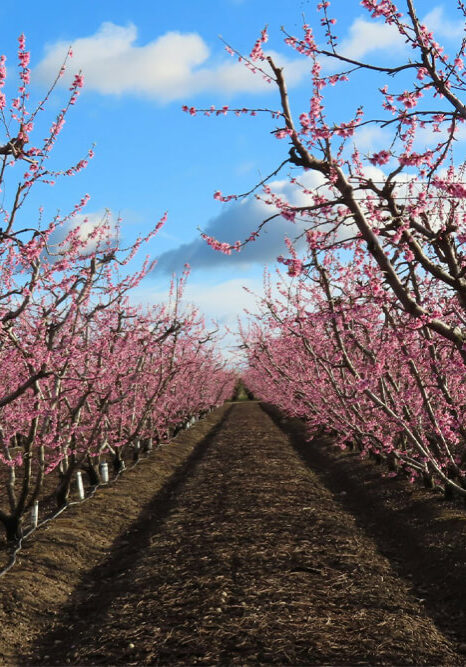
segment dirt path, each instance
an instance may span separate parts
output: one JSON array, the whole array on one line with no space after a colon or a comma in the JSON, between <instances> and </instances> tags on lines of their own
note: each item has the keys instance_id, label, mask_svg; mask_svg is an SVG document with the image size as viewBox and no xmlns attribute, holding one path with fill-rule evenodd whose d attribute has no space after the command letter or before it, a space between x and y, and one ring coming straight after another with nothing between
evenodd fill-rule
<instances>
[{"instance_id":1,"label":"dirt path","mask_svg":"<svg viewBox=\"0 0 466 667\"><path fill-rule=\"evenodd\" d=\"M402 579L379 549L377 542L344 506L345 496L333 494L299 457L285 433L254 403L235 404L186 477L157 497L93 571L86 573L63 611L20 662L24 664L263 664L466 664L453 643L437 627L408 580Z\"/></svg>"}]
</instances>

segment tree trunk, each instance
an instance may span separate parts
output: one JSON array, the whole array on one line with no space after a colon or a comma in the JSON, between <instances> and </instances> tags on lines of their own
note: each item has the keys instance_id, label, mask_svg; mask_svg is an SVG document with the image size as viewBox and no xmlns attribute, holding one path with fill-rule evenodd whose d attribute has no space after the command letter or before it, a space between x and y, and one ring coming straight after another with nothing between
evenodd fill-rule
<instances>
[{"instance_id":1,"label":"tree trunk","mask_svg":"<svg viewBox=\"0 0 466 667\"><path fill-rule=\"evenodd\" d=\"M125 469L125 465L123 460L121 456L120 448L117 448L115 454L113 458L113 466L115 473L118 473Z\"/></svg>"},{"instance_id":2,"label":"tree trunk","mask_svg":"<svg viewBox=\"0 0 466 667\"><path fill-rule=\"evenodd\" d=\"M3 524L8 542L13 542L18 540L22 537L23 533L21 517L13 516L5 516L0 519Z\"/></svg>"},{"instance_id":3,"label":"tree trunk","mask_svg":"<svg viewBox=\"0 0 466 667\"><path fill-rule=\"evenodd\" d=\"M85 468L86 473L88 474L89 480L91 486L96 486L100 483L100 479L96 468L94 465L90 456L88 456L87 460L87 464Z\"/></svg>"},{"instance_id":4,"label":"tree trunk","mask_svg":"<svg viewBox=\"0 0 466 667\"><path fill-rule=\"evenodd\" d=\"M69 496L72 476L75 469L75 466L71 464L62 476L59 484L56 491L56 499L58 508L62 508L67 504Z\"/></svg>"}]
</instances>

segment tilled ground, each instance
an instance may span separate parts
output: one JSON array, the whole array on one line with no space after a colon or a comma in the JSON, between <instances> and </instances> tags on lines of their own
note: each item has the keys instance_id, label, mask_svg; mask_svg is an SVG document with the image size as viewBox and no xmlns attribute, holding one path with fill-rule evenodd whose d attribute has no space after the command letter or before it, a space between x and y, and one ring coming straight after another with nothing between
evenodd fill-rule
<instances>
[{"instance_id":1,"label":"tilled ground","mask_svg":"<svg viewBox=\"0 0 466 667\"><path fill-rule=\"evenodd\" d=\"M187 475L162 496L158 495L128 531L117 540L107 557L83 577L69 601L30 650L19 658L20 664L262 664L445 664L466 664L456 645L436 624L426 602L379 549L377 540L347 508L347 491L333 493L293 449L289 438L256 403L236 403Z\"/></svg>"},{"instance_id":2,"label":"tilled ground","mask_svg":"<svg viewBox=\"0 0 466 667\"><path fill-rule=\"evenodd\" d=\"M6 576L0 579L0 665L23 664L28 661L36 663L40 656L32 645L40 642L61 615L68 602L94 586L92 569L113 556L117 557L131 539L131 532L138 522L142 524L149 517L162 511L172 490L180 479L188 474L215 434L229 408L225 405L209 415L190 430L181 432L171 444L157 448L134 469L126 471L116 484L99 489L95 495L83 503L69 508L55 520L41 528L25 541L15 566Z\"/></svg>"}]
</instances>

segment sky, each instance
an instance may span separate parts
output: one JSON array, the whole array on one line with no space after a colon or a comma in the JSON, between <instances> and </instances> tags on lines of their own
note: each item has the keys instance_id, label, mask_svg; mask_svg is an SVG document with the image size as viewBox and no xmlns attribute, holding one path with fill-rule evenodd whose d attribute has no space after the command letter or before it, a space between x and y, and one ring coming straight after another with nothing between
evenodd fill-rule
<instances>
[{"instance_id":1,"label":"sky","mask_svg":"<svg viewBox=\"0 0 466 667\"><path fill-rule=\"evenodd\" d=\"M244 239L271 211L253 198L227 204L218 203L212 195L219 190L226 194L247 192L287 157L288 146L271 135L278 123L268 116L190 116L181 110L182 105L200 107L223 106L279 109L279 100L275 88L251 73L226 52L224 41L239 52L248 54L266 24L271 37L265 48L284 68L294 111L298 114L309 106L309 63L284 44L281 28L299 36L303 18L317 29L319 20L313 0L142 0L83 0L79 3L63 3L56 0L29 1L3 0L0 6L1 52L7 56L8 82L5 90L8 95L15 91L17 37L24 32L31 55L31 98L41 96L55 77L70 45L74 53L67 74L53 93L35 132L45 132L64 102L72 75L82 69L85 82L83 92L71 113L53 155L52 165L63 169L80 160L93 145L95 156L86 170L51 187L41 186L35 191L22 215L36 218L39 205L44 207L44 218L68 211L87 192L90 196L85 216L98 221L106 210L122 218L122 235L125 242L148 232L168 210L168 222L147 250L159 263L132 297L140 303L153 303L165 298L172 273L180 273L186 261L192 267L185 298L199 306L205 315L231 327L244 307L253 309L254 299L243 287L260 294L264 266L273 267L283 250L283 236L297 233L283 218L268 226L260 241L229 257L215 252L201 239L199 229L228 242ZM334 0L332 4L341 51L351 57L379 63L397 63L410 56L397 35L379 21L372 21L357 0ZM418 13L447 45L458 42L464 32L451 1L417 0ZM348 120L361 101L367 82L357 78L350 94L341 88L329 91L328 114L334 120ZM388 135L373 126L361 131L356 139L363 153L387 147ZM274 179L276 191L299 203L299 197L289 184L286 168ZM364 100L369 112L378 102L373 94ZM316 186L315 176L306 174L308 186ZM13 174L9 186L12 193L16 183ZM385 82L378 80L373 90Z\"/></svg>"}]
</instances>

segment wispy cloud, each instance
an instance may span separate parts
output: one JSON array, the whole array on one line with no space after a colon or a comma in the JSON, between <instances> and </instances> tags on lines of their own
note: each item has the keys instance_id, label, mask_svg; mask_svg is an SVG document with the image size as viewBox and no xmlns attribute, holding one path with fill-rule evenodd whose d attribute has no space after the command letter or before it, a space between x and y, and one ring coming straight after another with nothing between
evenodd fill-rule
<instances>
[{"instance_id":1,"label":"wispy cloud","mask_svg":"<svg viewBox=\"0 0 466 667\"><path fill-rule=\"evenodd\" d=\"M208 329L213 330L213 320L221 326L223 335L220 347L227 358L231 356L234 350L240 342L236 334L238 318L245 320L245 310L249 313L259 312L258 299L263 293L263 278L249 275L244 277L225 280L216 283L199 281L189 278L184 290L183 303L198 308L205 318ZM137 288L130 293L130 297L133 303L145 306L167 302L169 295L168 290L156 290L146 285ZM230 331L225 337L226 330ZM273 289L274 295L277 290Z\"/></svg>"},{"instance_id":2,"label":"wispy cloud","mask_svg":"<svg viewBox=\"0 0 466 667\"><path fill-rule=\"evenodd\" d=\"M405 47L404 40L394 25L389 25L357 17L351 25L349 31L348 36L342 41L340 51L343 56L357 60L361 60L368 54L375 51L389 51L392 53L402 52Z\"/></svg>"},{"instance_id":3,"label":"wispy cloud","mask_svg":"<svg viewBox=\"0 0 466 667\"><path fill-rule=\"evenodd\" d=\"M345 38L341 44L340 51L342 55L355 60L361 60L371 53L378 51L384 52L391 56L400 54L406 47L405 39L401 36L395 26L381 21L368 20L362 16L353 21ZM449 19L442 6L436 6L422 18L422 22L439 37L449 39L455 39L464 35L465 30L463 21Z\"/></svg>"},{"instance_id":4,"label":"wispy cloud","mask_svg":"<svg viewBox=\"0 0 466 667\"><path fill-rule=\"evenodd\" d=\"M353 141L360 151L369 153L389 145L392 138L388 130L383 129L376 125L367 125L357 129L355 133Z\"/></svg>"},{"instance_id":5,"label":"wispy cloud","mask_svg":"<svg viewBox=\"0 0 466 667\"><path fill-rule=\"evenodd\" d=\"M121 26L106 21L94 35L76 39L71 44L74 56L69 69L75 72L80 69L84 73L86 89L105 94L120 95L127 94L145 96L162 103L188 98L202 92L219 92L229 94L252 92L257 93L273 91L273 87L266 83L262 77L253 75L245 66L226 57L214 58L202 37L196 33L168 32L143 45L137 43L138 33L136 25ZM34 78L47 84L54 78L68 51L70 44L60 41L48 46L45 56L33 72ZM273 54L279 65L285 68L289 85L298 83L309 69L309 65L300 59L290 60L279 54ZM71 74L61 81L68 85Z\"/></svg>"},{"instance_id":6,"label":"wispy cloud","mask_svg":"<svg viewBox=\"0 0 466 667\"><path fill-rule=\"evenodd\" d=\"M455 39L465 35L465 28L464 21L458 20L450 20L445 14L444 8L440 6L433 8L422 20L422 23L432 30L436 36L449 39Z\"/></svg>"}]
</instances>

